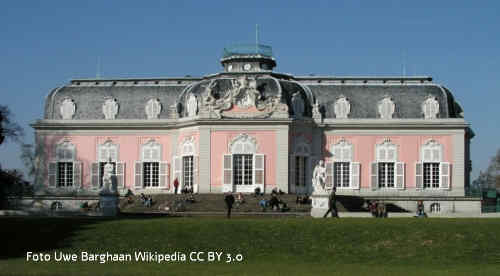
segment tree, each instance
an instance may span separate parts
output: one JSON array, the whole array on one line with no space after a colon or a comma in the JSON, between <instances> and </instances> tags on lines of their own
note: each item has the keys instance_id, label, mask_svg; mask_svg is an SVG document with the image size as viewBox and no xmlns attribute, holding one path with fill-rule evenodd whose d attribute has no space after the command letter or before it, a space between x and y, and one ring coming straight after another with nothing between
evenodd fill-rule
<instances>
[{"instance_id":1,"label":"tree","mask_svg":"<svg viewBox=\"0 0 500 276\"><path fill-rule=\"evenodd\" d=\"M478 177L473 183L473 185L478 185L484 189L495 189L495 188L500 190L500 149L498 149L495 156L491 160L489 165L486 171L480 173Z\"/></svg>"},{"instance_id":2,"label":"tree","mask_svg":"<svg viewBox=\"0 0 500 276\"><path fill-rule=\"evenodd\" d=\"M3 105L0 105L0 144L1 144L8 139L9 139L16 142L20 142L20 138L23 136L23 132L21 127L16 123L11 121L11 115L10 111L8 107Z\"/></svg>"}]
</instances>

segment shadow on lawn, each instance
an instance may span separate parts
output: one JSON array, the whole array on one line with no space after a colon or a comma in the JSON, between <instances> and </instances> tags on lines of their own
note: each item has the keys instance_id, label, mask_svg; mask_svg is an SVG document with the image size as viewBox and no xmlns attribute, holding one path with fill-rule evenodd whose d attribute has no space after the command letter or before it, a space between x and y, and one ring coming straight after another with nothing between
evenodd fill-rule
<instances>
[{"instance_id":1,"label":"shadow on lawn","mask_svg":"<svg viewBox=\"0 0 500 276\"><path fill-rule=\"evenodd\" d=\"M12 258L26 257L26 252L33 252L34 254L42 252L50 252L56 250L61 250L72 246L72 238L80 231L91 228L100 223L113 220L128 219L140 219L165 218L165 215L144 215L128 214L113 218L65 217L0 217L0 260Z\"/></svg>"}]
</instances>

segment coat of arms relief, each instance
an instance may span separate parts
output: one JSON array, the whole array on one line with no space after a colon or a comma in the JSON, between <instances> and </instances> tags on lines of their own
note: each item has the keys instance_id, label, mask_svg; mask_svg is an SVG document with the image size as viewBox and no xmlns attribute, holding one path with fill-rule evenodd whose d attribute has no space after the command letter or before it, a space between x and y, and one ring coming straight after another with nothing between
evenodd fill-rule
<instances>
[{"instance_id":1,"label":"coat of arms relief","mask_svg":"<svg viewBox=\"0 0 500 276\"><path fill-rule=\"evenodd\" d=\"M231 79L230 87L225 89L220 89L218 80L213 80L206 86L202 96L202 103L199 111L200 117L209 118L266 118L270 117L275 118L288 118L288 106L281 102L281 96L272 96L265 98L258 89L257 84L257 79L252 77L244 76L235 79ZM236 112L231 110L235 105L240 110Z\"/></svg>"}]
</instances>

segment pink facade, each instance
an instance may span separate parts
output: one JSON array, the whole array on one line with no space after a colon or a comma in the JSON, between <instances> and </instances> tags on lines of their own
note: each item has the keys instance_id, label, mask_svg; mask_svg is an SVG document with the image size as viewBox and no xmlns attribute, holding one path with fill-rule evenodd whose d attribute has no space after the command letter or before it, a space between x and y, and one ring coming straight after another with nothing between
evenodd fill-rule
<instances>
[{"instance_id":1,"label":"pink facade","mask_svg":"<svg viewBox=\"0 0 500 276\"><path fill-rule=\"evenodd\" d=\"M325 157L326 161L330 161L332 154L330 150L334 144L338 143L343 138L353 145L353 161L359 162L361 171L360 176L360 188L370 188L370 164L376 160L376 145L381 143L386 139L390 139L390 141L398 146L398 162L405 162L405 188L415 188L415 163L421 162L420 158L421 154L420 151L422 146L428 141L432 139L442 145L443 153L443 162L450 162L452 170L453 168L453 148L452 137L449 135L434 136L418 135L384 136L378 135L374 136L368 135L359 135L355 136L343 135L329 135L326 139L325 147L323 149L323 154Z\"/></svg>"},{"instance_id":2,"label":"pink facade","mask_svg":"<svg viewBox=\"0 0 500 276\"><path fill-rule=\"evenodd\" d=\"M92 162L97 162L98 158L97 153L98 145L105 143L107 141L111 141L115 144L117 144L119 149L118 154L118 161L125 163L125 171L124 182L126 188L133 188L134 182L134 166L135 162L141 160L140 151L140 147L152 139L159 143L162 148L160 160L170 163L172 154L171 147L171 138L167 135L127 135L97 136L83 136L73 135L71 136L45 136L44 144L47 150L48 159L44 161L50 161L55 159L55 145L62 141L68 141L74 145L76 149L76 161L82 162L82 188L87 189L91 188L91 183L90 174L91 170L90 166ZM48 185L48 179L45 179L45 185ZM46 174L48 168L44 168Z\"/></svg>"},{"instance_id":3,"label":"pink facade","mask_svg":"<svg viewBox=\"0 0 500 276\"><path fill-rule=\"evenodd\" d=\"M229 145L232 140L238 135L241 134L241 131L213 131L211 134L211 150L210 162L211 164L211 185L214 187L218 187L222 186L223 178L223 158L224 154L230 154ZM275 165L277 160L276 155L276 134L272 131L250 131L246 132L249 136L255 137L257 141L257 151L256 153L265 155L265 182L266 190L270 190L276 186Z\"/></svg>"}]
</instances>

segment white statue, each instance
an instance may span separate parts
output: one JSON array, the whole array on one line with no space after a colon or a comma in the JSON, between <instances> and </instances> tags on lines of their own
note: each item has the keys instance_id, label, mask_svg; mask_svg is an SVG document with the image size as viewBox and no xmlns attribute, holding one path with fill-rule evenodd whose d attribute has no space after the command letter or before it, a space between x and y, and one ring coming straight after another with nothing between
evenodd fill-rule
<instances>
[{"instance_id":1,"label":"white statue","mask_svg":"<svg viewBox=\"0 0 500 276\"><path fill-rule=\"evenodd\" d=\"M116 183L116 177L114 174L114 167L112 163L109 162L104 165L104 169L102 181L103 185L100 194L117 194L117 191L115 183Z\"/></svg>"},{"instance_id":2,"label":"white statue","mask_svg":"<svg viewBox=\"0 0 500 276\"><path fill-rule=\"evenodd\" d=\"M187 104L187 109L188 117L193 117L197 115L198 109L198 103L196 97L192 94L190 94L187 101L186 106Z\"/></svg>"},{"instance_id":3,"label":"white statue","mask_svg":"<svg viewBox=\"0 0 500 276\"><path fill-rule=\"evenodd\" d=\"M327 194L327 191L325 190L326 176L326 168L323 160L320 160L314 169L313 174L312 182L313 190L312 194L314 195L319 194Z\"/></svg>"}]
</instances>

